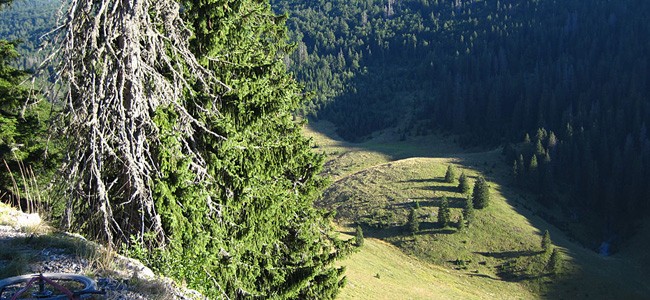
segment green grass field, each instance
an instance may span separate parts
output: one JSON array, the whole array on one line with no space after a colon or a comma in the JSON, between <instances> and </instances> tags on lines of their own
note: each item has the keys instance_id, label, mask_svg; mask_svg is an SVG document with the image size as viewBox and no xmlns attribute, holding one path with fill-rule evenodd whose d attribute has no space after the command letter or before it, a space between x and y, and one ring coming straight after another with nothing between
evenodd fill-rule
<instances>
[{"instance_id":1,"label":"green grass field","mask_svg":"<svg viewBox=\"0 0 650 300\"><path fill-rule=\"evenodd\" d=\"M341 299L368 299L561 299L565 298L592 299L643 299L650 295L649 278L639 263L649 257L638 251L623 251L611 257L600 257L593 251L578 245L540 217L554 212L538 205L531 196L510 187L509 168L501 163L500 150L465 150L455 145L451 137L433 136L413 138L399 141L388 131L366 142L355 144L343 142L335 135L332 127L324 122L306 126L305 133L314 139L317 149L328 156L325 172L334 180L318 204L323 207L337 211L337 223L349 233L354 224L362 224L366 236L371 237L361 250L341 263L347 267L348 285L342 292ZM456 183L444 183L445 170L449 164L466 173L472 186L477 175L483 175L490 183L492 201L488 207L475 213L475 218L463 232L451 226L442 229L436 221L441 196L448 197L453 221L460 215L466 196L456 192ZM549 255L542 253L540 242L543 231L548 230L565 263L559 276L551 276L545 266ZM421 229L413 235L406 227L409 209L417 206Z\"/></svg>"}]
</instances>

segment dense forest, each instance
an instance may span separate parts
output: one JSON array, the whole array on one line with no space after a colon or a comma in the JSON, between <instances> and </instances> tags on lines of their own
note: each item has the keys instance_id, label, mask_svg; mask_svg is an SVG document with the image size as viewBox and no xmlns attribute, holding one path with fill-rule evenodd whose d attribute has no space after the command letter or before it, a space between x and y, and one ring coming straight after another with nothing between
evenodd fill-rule
<instances>
[{"instance_id":1,"label":"dense forest","mask_svg":"<svg viewBox=\"0 0 650 300\"><path fill-rule=\"evenodd\" d=\"M46 52L39 50L43 41L42 37L52 30L55 21L61 5L61 0L43 0L38 2L32 1L16 1L11 4L11 9L0 10L0 38L19 42L16 46L17 51L22 55L15 60L13 64L23 69L32 69L44 60Z\"/></svg>"},{"instance_id":2,"label":"dense forest","mask_svg":"<svg viewBox=\"0 0 650 300\"><path fill-rule=\"evenodd\" d=\"M647 130L650 118L648 55L650 27L644 19L650 4L646 1L562 1L540 0L513 1L491 0L432 0L306 1L274 0L275 10L291 14L288 22L298 50L285 61L298 78L306 83L308 89L319 93L304 111L312 117L329 120L337 125L339 134L350 141L361 140L374 131L390 127L397 128L402 136L423 134L437 130L456 133L464 145L506 145L504 154L519 184L539 194L542 202L549 206L559 204L570 219L587 224L595 233L592 241L617 243L633 232L638 220L647 214L650 198L650 143Z\"/></svg>"}]
</instances>

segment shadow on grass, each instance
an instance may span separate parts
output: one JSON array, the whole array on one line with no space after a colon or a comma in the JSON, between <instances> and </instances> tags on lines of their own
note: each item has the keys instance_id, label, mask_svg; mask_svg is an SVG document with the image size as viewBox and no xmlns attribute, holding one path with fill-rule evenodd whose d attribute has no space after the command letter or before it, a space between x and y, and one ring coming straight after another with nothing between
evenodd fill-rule
<instances>
[{"instance_id":1,"label":"shadow on grass","mask_svg":"<svg viewBox=\"0 0 650 300\"><path fill-rule=\"evenodd\" d=\"M362 228L364 232L364 236L373 238L382 239L387 239L395 237L404 236L408 234L408 230L405 226L401 225L389 226L382 228L378 228L370 226L366 226L362 225Z\"/></svg>"},{"instance_id":2,"label":"shadow on grass","mask_svg":"<svg viewBox=\"0 0 650 300\"><path fill-rule=\"evenodd\" d=\"M413 208L417 208L418 203L420 207L441 207L442 198L427 198L421 197L419 198L409 198L416 201L408 202L404 202L393 204L393 207L397 208L408 209ZM465 205L466 199L461 197L447 197L448 202L450 208L455 208L462 209Z\"/></svg>"},{"instance_id":3,"label":"shadow on grass","mask_svg":"<svg viewBox=\"0 0 650 300\"><path fill-rule=\"evenodd\" d=\"M457 232L456 228L446 227L443 228L439 222L421 222L420 225L419 229L421 229L415 234L419 235L430 234L452 234Z\"/></svg>"},{"instance_id":4,"label":"shadow on grass","mask_svg":"<svg viewBox=\"0 0 650 300\"><path fill-rule=\"evenodd\" d=\"M465 275L472 277L480 277L489 279L499 281L501 281L501 278L495 277L489 276L491 275L476 273L465 273Z\"/></svg>"},{"instance_id":5,"label":"shadow on grass","mask_svg":"<svg viewBox=\"0 0 650 300\"><path fill-rule=\"evenodd\" d=\"M458 189L457 186L444 186L435 185L431 186L428 186L419 188L422 190L428 190L438 192L458 193Z\"/></svg>"},{"instance_id":6,"label":"shadow on grass","mask_svg":"<svg viewBox=\"0 0 650 300\"><path fill-rule=\"evenodd\" d=\"M445 183L445 182L444 178L427 178L423 179L413 179L397 181L400 183L430 183L432 182Z\"/></svg>"},{"instance_id":7,"label":"shadow on grass","mask_svg":"<svg viewBox=\"0 0 650 300\"><path fill-rule=\"evenodd\" d=\"M454 234L458 231L456 229L452 229L448 227L444 228L424 229L420 229L416 234L416 235L420 235L439 234Z\"/></svg>"},{"instance_id":8,"label":"shadow on grass","mask_svg":"<svg viewBox=\"0 0 650 300\"><path fill-rule=\"evenodd\" d=\"M514 251L492 252L473 252L476 254L482 255L482 256L495 258L500 259L507 259L523 257L528 257L536 255L543 253L543 251L538 251L527 250L523 251Z\"/></svg>"}]
</instances>

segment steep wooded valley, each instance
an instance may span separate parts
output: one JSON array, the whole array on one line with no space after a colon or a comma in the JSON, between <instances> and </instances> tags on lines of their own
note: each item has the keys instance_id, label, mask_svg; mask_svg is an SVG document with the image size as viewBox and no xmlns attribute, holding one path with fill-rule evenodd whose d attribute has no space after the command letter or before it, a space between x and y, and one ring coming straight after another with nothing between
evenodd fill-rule
<instances>
[{"instance_id":1,"label":"steep wooded valley","mask_svg":"<svg viewBox=\"0 0 650 300\"><path fill-rule=\"evenodd\" d=\"M288 24L298 45L288 62L297 77L316 95L304 111L310 116L335 123L339 136L351 141L361 141L380 129L396 127L401 138L436 132L453 132L463 146L503 146L504 160L511 168L517 185L538 194L538 201L548 206L558 206L571 218L585 224L587 231L576 234L587 243L610 243L615 248L638 229L641 219L648 214L650 192L650 143L647 130L650 119L648 75L649 27L642 16L649 4L642 1L423 1L275 1L276 10L290 13Z\"/></svg>"}]
</instances>

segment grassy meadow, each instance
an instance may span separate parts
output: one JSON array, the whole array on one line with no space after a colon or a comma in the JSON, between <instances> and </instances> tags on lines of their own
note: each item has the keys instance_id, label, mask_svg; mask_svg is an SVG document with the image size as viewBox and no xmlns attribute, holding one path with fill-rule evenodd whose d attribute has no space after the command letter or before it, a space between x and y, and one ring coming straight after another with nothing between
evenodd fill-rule
<instances>
[{"instance_id":1,"label":"grassy meadow","mask_svg":"<svg viewBox=\"0 0 650 300\"><path fill-rule=\"evenodd\" d=\"M606 258L578 244L540 217L558 214L552 209L538 205L533 196L512 188L508 167L501 162L500 149L463 149L455 144L452 137L432 136L409 138L401 141L388 131L380 134L363 143L347 143L337 137L331 125L320 122L307 125L304 132L313 139L318 151L328 156L325 171L333 181L317 205L337 211L337 222L343 233L352 234L357 223L362 226L367 241L359 251L341 263L347 267L348 284L341 292L341 299L614 299L641 299L650 294L649 277L634 263L649 257L638 251L623 251ZM457 180L452 183L444 182L445 171L450 163L456 167L456 176L465 171L471 186L478 175L484 176L490 184L491 203L487 208L475 211L475 216L467 228L459 230L453 226L460 215L467 195L457 192ZM561 254L563 264L557 275L551 274L548 267L550 252L541 251L541 237L545 230L549 231L554 245ZM443 227L436 221L442 196L448 197L451 210L451 226ZM407 227L409 210L416 207L421 230L412 234Z\"/></svg>"}]
</instances>

